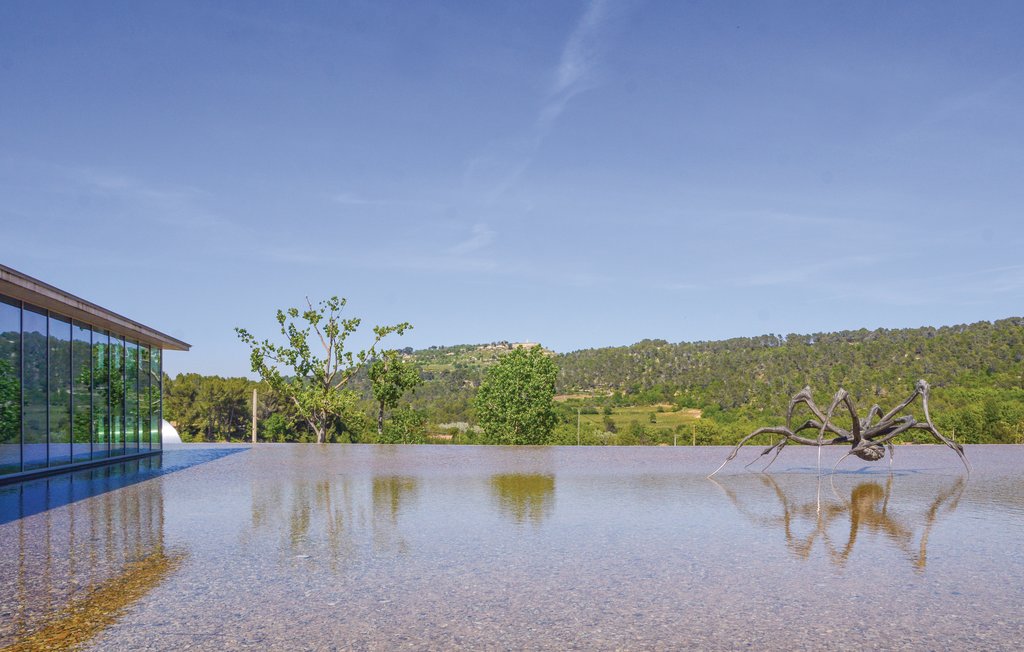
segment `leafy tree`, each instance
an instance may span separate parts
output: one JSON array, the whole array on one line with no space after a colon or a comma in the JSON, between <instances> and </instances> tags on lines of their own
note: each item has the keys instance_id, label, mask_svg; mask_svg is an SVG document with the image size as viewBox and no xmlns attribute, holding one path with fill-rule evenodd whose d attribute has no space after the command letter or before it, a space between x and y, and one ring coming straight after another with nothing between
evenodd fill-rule
<instances>
[{"instance_id":1,"label":"leafy tree","mask_svg":"<svg viewBox=\"0 0 1024 652\"><path fill-rule=\"evenodd\" d=\"M412 363L404 361L397 351L387 350L370 365L368 373L372 388L373 399L378 403L377 428L378 437L384 432L384 418L385 410L396 407L403 394L419 385L423 382L420 376L418 367Z\"/></svg>"},{"instance_id":2,"label":"leafy tree","mask_svg":"<svg viewBox=\"0 0 1024 652\"><path fill-rule=\"evenodd\" d=\"M394 411L391 418L379 436L379 442L387 444L417 444L426 442L426 425L424 416L419 411L408 409Z\"/></svg>"},{"instance_id":3,"label":"leafy tree","mask_svg":"<svg viewBox=\"0 0 1024 652\"><path fill-rule=\"evenodd\" d=\"M359 329L360 318L342 318L340 314L347 301L335 296L314 306L307 298L307 310L301 311L297 308L277 311L276 320L287 343L278 345L268 340L259 341L245 329L235 328L237 335L251 350L251 368L275 391L291 401L299 417L307 423L315 435L318 443L324 443L331 423L352 413L358 395L345 387L358 369L377 356L376 348L383 338L392 333L402 334L412 326L405 322L390 326L374 326L375 339L369 348L355 353L345 350L347 339ZM323 354L315 354L310 345L311 334L316 335ZM282 367L289 371L288 377L282 371Z\"/></svg>"},{"instance_id":4,"label":"leafy tree","mask_svg":"<svg viewBox=\"0 0 1024 652\"><path fill-rule=\"evenodd\" d=\"M523 348L517 349L499 359L498 363L488 369L476 396L475 403L479 422L490 440L503 444L541 444L546 443L557 420L553 400L558 369L554 361L538 346L527 349Z\"/></svg>"},{"instance_id":5,"label":"leafy tree","mask_svg":"<svg viewBox=\"0 0 1024 652\"><path fill-rule=\"evenodd\" d=\"M265 419L259 422L259 428L261 437L266 441L275 442L284 442L290 429L290 425L286 416L279 411L270 415Z\"/></svg>"}]
</instances>

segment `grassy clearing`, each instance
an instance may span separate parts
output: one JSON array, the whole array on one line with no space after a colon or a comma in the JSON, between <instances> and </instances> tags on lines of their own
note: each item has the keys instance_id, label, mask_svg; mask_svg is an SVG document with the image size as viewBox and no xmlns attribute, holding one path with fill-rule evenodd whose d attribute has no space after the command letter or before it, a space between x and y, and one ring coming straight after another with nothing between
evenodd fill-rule
<instances>
[{"instance_id":1,"label":"grassy clearing","mask_svg":"<svg viewBox=\"0 0 1024 652\"><path fill-rule=\"evenodd\" d=\"M672 411L673 407L668 404L611 408L613 412L609 416L615 423L617 428L621 429L626 427L633 421L637 421L646 428L675 430L679 426L689 427L700 419L700 410L694 409L684 409L677 411ZM600 407L598 414L582 414L580 418L583 423L603 428L605 415ZM659 407L664 411L658 412Z\"/></svg>"}]
</instances>

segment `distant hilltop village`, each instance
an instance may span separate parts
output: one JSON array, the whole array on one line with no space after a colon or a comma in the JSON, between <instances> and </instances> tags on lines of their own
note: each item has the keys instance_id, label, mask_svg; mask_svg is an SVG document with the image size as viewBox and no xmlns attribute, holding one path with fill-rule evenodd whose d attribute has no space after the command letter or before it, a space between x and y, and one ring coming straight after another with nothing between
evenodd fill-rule
<instances>
[{"instance_id":1,"label":"distant hilltop village","mask_svg":"<svg viewBox=\"0 0 1024 652\"><path fill-rule=\"evenodd\" d=\"M479 348L483 350L499 350L503 349L508 350L524 348L533 348L539 346L539 343L526 341L524 342L510 343L506 341L496 342L480 346Z\"/></svg>"},{"instance_id":2,"label":"distant hilltop village","mask_svg":"<svg viewBox=\"0 0 1024 652\"><path fill-rule=\"evenodd\" d=\"M444 370L459 367L487 367L497 362L500 357L515 350L539 348L548 356L556 356L555 352L545 348L537 342L525 341L519 342L495 341L490 343L453 345L449 346L439 345L431 346L425 349L415 350L410 347L399 350L404 359L416 361L427 372Z\"/></svg>"},{"instance_id":3,"label":"distant hilltop village","mask_svg":"<svg viewBox=\"0 0 1024 652\"><path fill-rule=\"evenodd\" d=\"M424 350L416 351L411 347L407 347L399 351L407 356L430 351L445 354L451 356L455 355L460 352L474 351L489 352L498 352L509 351L517 349L528 349L540 346L540 343L527 341L521 342L498 341L489 343L473 345L455 345L451 346L437 345L433 345Z\"/></svg>"}]
</instances>

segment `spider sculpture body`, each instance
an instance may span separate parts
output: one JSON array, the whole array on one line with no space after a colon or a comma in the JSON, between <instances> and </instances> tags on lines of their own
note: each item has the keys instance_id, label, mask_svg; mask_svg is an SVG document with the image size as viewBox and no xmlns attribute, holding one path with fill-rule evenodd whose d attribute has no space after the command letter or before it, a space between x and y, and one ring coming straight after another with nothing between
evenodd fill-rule
<instances>
[{"instance_id":1,"label":"spider sculpture body","mask_svg":"<svg viewBox=\"0 0 1024 652\"><path fill-rule=\"evenodd\" d=\"M929 384L919 379L911 396L887 413L878 405L873 405L863 420L859 418L849 394L841 387L836 393L828 409L823 412L814 404L810 388L806 387L792 397L788 407L785 426L760 428L743 438L735 447L722 465L709 476L713 476L736 457L741 447L754 437L763 434L781 435L780 441L764 449L759 457L775 452L765 469L769 467L788 444L793 443L819 447L820 460L820 447L832 445L851 445L850 450L837 462L833 470L848 456L852 455L868 461L876 461L884 458L887 448L892 462L893 439L909 430L924 430L956 452L969 472L970 467L961 445L945 437L937 430L929 414ZM851 428L846 430L831 422L834 414L841 405L848 410L851 420ZM794 412L799 404L805 404L814 416L794 429L792 423ZM925 422L918 422L912 415L900 415L919 396L921 396ZM815 438L806 436L806 431L818 431Z\"/></svg>"}]
</instances>

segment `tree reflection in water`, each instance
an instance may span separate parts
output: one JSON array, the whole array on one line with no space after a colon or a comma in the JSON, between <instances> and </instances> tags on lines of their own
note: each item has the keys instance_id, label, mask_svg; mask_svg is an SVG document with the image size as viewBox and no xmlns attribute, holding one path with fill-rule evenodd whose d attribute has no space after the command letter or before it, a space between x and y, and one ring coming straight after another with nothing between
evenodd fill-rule
<instances>
[{"instance_id":1,"label":"tree reflection in water","mask_svg":"<svg viewBox=\"0 0 1024 652\"><path fill-rule=\"evenodd\" d=\"M746 507L733 489L713 479L711 481L723 490L737 509L753 522L783 529L787 548L802 559L810 558L816 542L821 541L831 561L838 566L844 566L850 557L861 532L879 535L896 546L910 561L915 570L923 571L927 562L927 545L933 527L943 514L950 514L957 508L965 486L964 478L960 477L942 487L922 514L898 515L892 509L894 477L890 474L884 484L874 481L861 482L852 488L849 501L840 496L833 484L832 491L837 501L822 503L820 476L817 481L816 498L812 501L794 500L771 475L759 475L760 482L773 492L782 510L782 515L767 517ZM833 532L847 519L846 543L836 544Z\"/></svg>"},{"instance_id":2,"label":"tree reflection in water","mask_svg":"<svg viewBox=\"0 0 1024 652\"><path fill-rule=\"evenodd\" d=\"M375 476L373 480L372 493L375 514L389 512L391 516L392 522L397 522L400 513L405 505L411 502L416 498L418 491L418 484L416 478L404 476Z\"/></svg>"},{"instance_id":3,"label":"tree reflection in water","mask_svg":"<svg viewBox=\"0 0 1024 652\"><path fill-rule=\"evenodd\" d=\"M335 479L299 480L283 483L252 483L251 536L260 535L279 538L277 549L297 557L326 556L334 569L338 562L358 554L360 546L371 545L379 552L395 551L399 553L408 553L408 544L399 529L401 516L418 495L418 481L415 477L383 475L372 477L367 485L362 478L343 476Z\"/></svg>"},{"instance_id":4,"label":"tree reflection in water","mask_svg":"<svg viewBox=\"0 0 1024 652\"><path fill-rule=\"evenodd\" d=\"M537 526L553 511L555 482L554 474L498 474L491 477L490 483L492 495L496 500L500 512L510 517L517 523L522 524L528 520Z\"/></svg>"}]
</instances>

